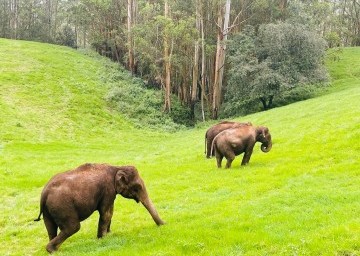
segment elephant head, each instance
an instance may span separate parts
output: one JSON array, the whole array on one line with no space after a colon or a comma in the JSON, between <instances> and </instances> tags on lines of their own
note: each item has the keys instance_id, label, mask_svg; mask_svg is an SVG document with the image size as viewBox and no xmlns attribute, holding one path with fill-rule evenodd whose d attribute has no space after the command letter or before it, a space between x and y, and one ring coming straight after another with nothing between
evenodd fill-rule
<instances>
[{"instance_id":1,"label":"elephant head","mask_svg":"<svg viewBox=\"0 0 360 256\"><path fill-rule=\"evenodd\" d=\"M115 180L115 184L116 192L126 198L130 199L134 199L137 203L141 202L148 211L157 225L161 225L165 224L161 219L158 214L152 202L149 197L144 183L135 167L131 166L122 166L116 174Z\"/></svg>"},{"instance_id":2,"label":"elephant head","mask_svg":"<svg viewBox=\"0 0 360 256\"><path fill-rule=\"evenodd\" d=\"M270 135L269 130L267 127L260 126L256 128L256 139L257 141L262 143L261 148L262 152L266 153L270 151L272 147L271 133Z\"/></svg>"}]
</instances>

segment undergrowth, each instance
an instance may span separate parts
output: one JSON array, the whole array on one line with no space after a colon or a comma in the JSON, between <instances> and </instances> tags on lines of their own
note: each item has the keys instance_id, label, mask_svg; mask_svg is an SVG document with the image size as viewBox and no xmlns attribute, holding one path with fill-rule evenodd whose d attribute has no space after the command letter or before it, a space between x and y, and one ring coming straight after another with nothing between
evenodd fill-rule
<instances>
[{"instance_id":1,"label":"undergrowth","mask_svg":"<svg viewBox=\"0 0 360 256\"><path fill-rule=\"evenodd\" d=\"M191 125L193 124L189 117L189 109L181 105L177 98L173 96L172 99L172 108L170 113L163 112L163 102L164 96L162 91L153 89L147 88L143 80L139 78L132 76L130 72L126 70L117 63L112 62L106 58L100 56L95 52L83 49L81 51L101 61L106 71L101 73L101 80L108 85L109 90L105 97L106 101L115 109L121 113L129 120L133 123L136 128L143 128L158 129L173 132Z\"/></svg>"}]
</instances>

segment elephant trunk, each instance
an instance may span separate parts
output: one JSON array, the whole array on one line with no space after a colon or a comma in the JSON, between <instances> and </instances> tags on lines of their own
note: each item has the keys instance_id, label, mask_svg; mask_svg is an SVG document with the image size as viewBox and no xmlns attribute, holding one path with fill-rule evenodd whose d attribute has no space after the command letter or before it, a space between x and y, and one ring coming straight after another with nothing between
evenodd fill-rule
<instances>
[{"instance_id":1,"label":"elephant trunk","mask_svg":"<svg viewBox=\"0 0 360 256\"><path fill-rule=\"evenodd\" d=\"M157 225L162 225L166 223L159 217L159 215L156 210L152 202L148 196L145 200L141 201L141 202L148 211Z\"/></svg>"},{"instance_id":2,"label":"elephant trunk","mask_svg":"<svg viewBox=\"0 0 360 256\"><path fill-rule=\"evenodd\" d=\"M267 143L262 143L261 148L262 152L266 153L270 151L272 147L272 143L271 141Z\"/></svg>"}]
</instances>

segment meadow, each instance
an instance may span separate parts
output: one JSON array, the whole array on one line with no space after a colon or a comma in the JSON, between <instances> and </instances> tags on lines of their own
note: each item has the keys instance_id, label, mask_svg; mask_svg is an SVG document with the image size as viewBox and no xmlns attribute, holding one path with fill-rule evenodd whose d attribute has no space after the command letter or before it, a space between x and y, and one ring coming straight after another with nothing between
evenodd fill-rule
<instances>
[{"instance_id":1,"label":"meadow","mask_svg":"<svg viewBox=\"0 0 360 256\"><path fill-rule=\"evenodd\" d=\"M150 196L166 225L157 227L144 207L120 196L116 199L111 233L103 239L96 239L98 213L94 214L82 223L81 230L63 243L56 255L342 255L360 255L360 166L359 162L360 144L360 48L345 48L337 61L328 60L327 64L332 78L329 88L318 97L279 108L233 119L269 127L273 140L273 149L267 154L260 152L260 144L256 144L249 166L240 166L241 157L235 158L231 169L217 169L215 159L206 159L204 155L204 133L216 121L199 124L194 128L170 132L137 128L120 113L111 108L104 100L108 89L102 78L106 71L102 61L68 48L40 43L0 39L0 238L0 255L46 255L47 233L43 222L33 222L39 212L39 200L43 186L56 173L71 169L87 162L109 163L115 165L135 165L143 178Z\"/></svg>"}]
</instances>

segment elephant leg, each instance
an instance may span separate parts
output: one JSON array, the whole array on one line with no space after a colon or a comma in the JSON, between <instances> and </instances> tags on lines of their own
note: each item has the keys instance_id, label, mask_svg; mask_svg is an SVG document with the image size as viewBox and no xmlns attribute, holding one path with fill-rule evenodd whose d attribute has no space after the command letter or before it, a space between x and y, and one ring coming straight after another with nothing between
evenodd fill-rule
<instances>
[{"instance_id":1,"label":"elephant leg","mask_svg":"<svg viewBox=\"0 0 360 256\"><path fill-rule=\"evenodd\" d=\"M107 233L110 233L111 229L110 231L111 221L110 219L107 230Z\"/></svg>"},{"instance_id":2,"label":"elephant leg","mask_svg":"<svg viewBox=\"0 0 360 256\"><path fill-rule=\"evenodd\" d=\"M225 169L226 169L230 168L232 163L235 158L235 154L232 153L230 154L227 156L226 155L227 163L225 167Z\"/></svg>"},{"instance_id":3,"label":"elephant leg","mask_svg":"<svg viewBox=\"0 0 360 256\"><path fill-rule=\"evenodd\" d=\"M45 211L43 213L43 217L46 228L48 233L49 238L49 242L57 236L57 231L58 227L57 225L50 215Z\"/></svg>"},{"instance_id":4,"label":"elephant leg","mask_svg":"<svg viewBox=\"0 0 360 256\"><path fill-rule=\"evenodd\" d=\"M214 152L217 162L217 167L220 168L221 168L221 166L222 160L224 156L217 148L215 144L214 147Z\"/></svg>"},{"instance_id":5,"label":"elephant leg","mask_svg":"<svg viewBox=\"0 0 360 256\"><path fill-rule=\"evenodd\" d=\"M217 167L220 168L221 168L221 164L223 159L223 156L216 156L217 162Z\"/></svg>"},{"instance_id":6,"label":"elephant leg","mask_svg":"<svg viewBox=\"0 0 360 256\"><path fill-rule=\"evenodd\" d=\"M245 151L242 161L241 165L245 165L249 163L253 150L253 148L250 149Z\"/></svg>"},{"instance_id":7,"label":"elephant leg","mask_svg":"<svg viewBox=\"0 0 360 256\"><path fill-rule=\"evenodd\" d=\"M217 162L217 167L220 168L221 168L221 164L224 156L217 150L215 150L215 154Z\"/></svg>"},{"instance_id":8,"label":"elephant leg","mask_svg":"<svg viewBox=\"0 0 360 256\"><path fill-rule=\"evenodd\" d=\"M99 212L100 215L98 225L98 230L97 237L100 238L107 234L110 230L111 221L113 213L113 205L112 205L107 209L100 209Z\"/></svg>"},{"instance_id":9,"label":"elephant leg","mask_svg":"<svg viewBox=\"0 0 360 256\"><path fill-rule=\"evenodd\" d=\"M211 152L212 142L213 141L207 140L207 149L206 156L207 158L211 158L211 154L210 156ZM213 154L214 156L214 151Z\"/></svg>"},{"instance_id":10,"label":"elephant leg","mask_svg":"<svg viewBox=\"0 0 360 256\"><path fill-rule=\"evenodd\" d=\"M80 227L80 223L78 220L74 220L70 219L71 220L67 220L65 224L61 225L60 226L60 233L54 238L50 241L46 247L46 250L50 253L51 253L57 250L62 243L69 237L79 231Z\"/></svg>"}]
</instances>

